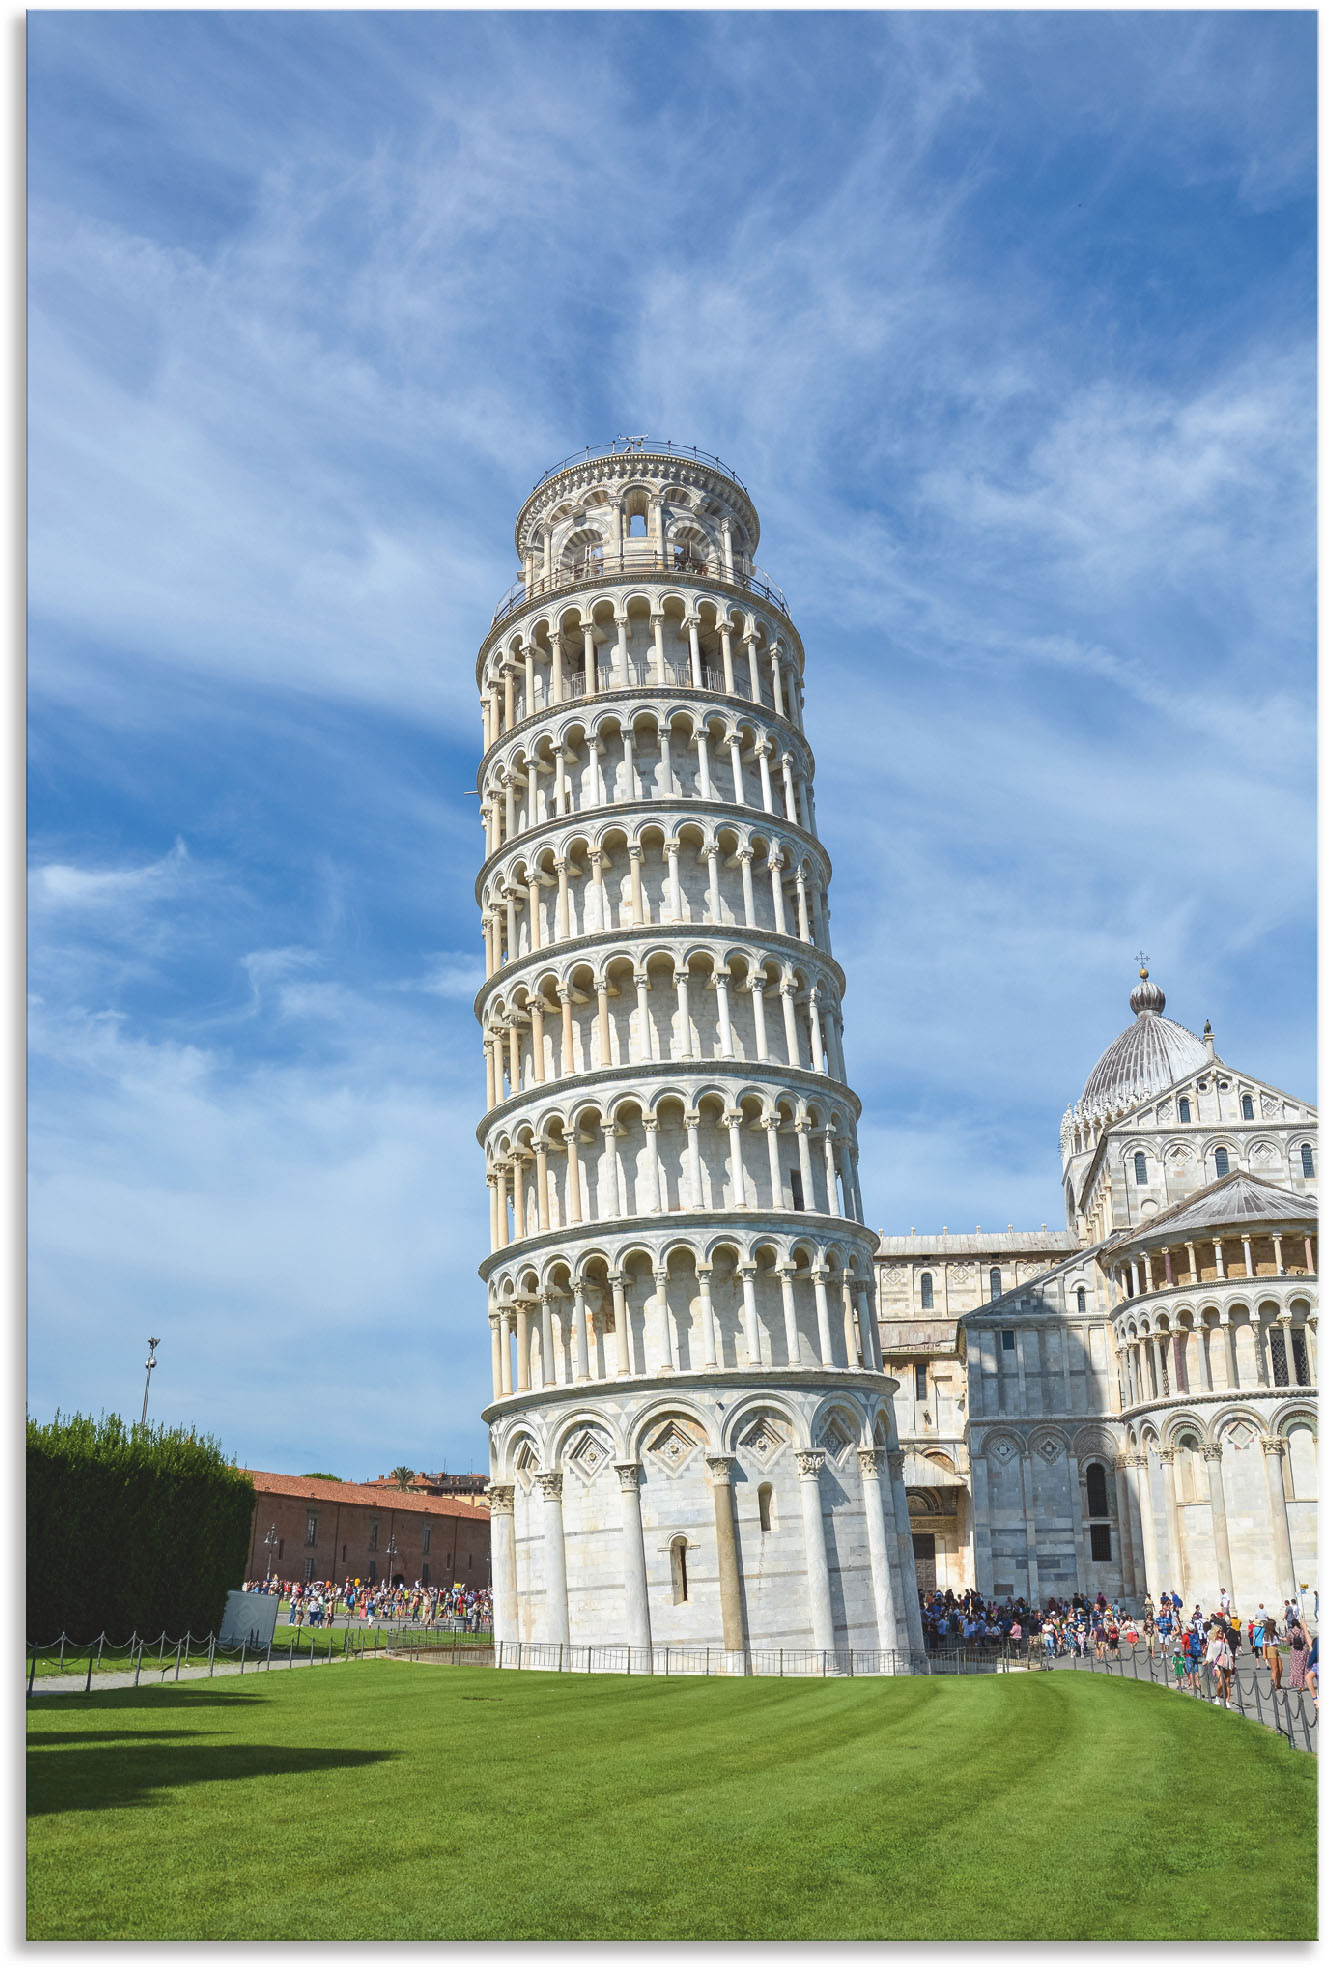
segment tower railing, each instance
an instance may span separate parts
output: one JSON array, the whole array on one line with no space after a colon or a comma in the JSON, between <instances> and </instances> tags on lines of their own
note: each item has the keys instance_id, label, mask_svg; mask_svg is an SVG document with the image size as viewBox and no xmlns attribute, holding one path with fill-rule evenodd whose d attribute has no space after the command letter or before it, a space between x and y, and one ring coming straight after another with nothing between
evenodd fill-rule
<instances>
[{"instance_id":1,"label":"tower railing","mask_svg":"<svg viewBox=\"0 0 1328 1967\"><path fill-rule=\"evenodd\" d=\"M489 631L526 605L544 597L566 592L608 578L645 577L662 573L684 580L699 579L735 588L767 600L787 616L788 606L783 590L759 568L713 564L693 553L672 549L662 552L644 543L640 550L614 554L607 552L586 554L547 575L536 576L531 582L518 578L500 599L493 612Z\"/></svg>"},{"instance_id":2,"label":"tower railing","mask_svg":"<svg viewBox=\"0 0 1328 1967\"><path fill-rule=\"evenodd\" d=\"M750 497L748 489L736 472L717 456L695 446L681 446L662 440L615 437L609 444L585 447L582 451L570 455L543 473L535 482L532 493L564 471L600 458L615 456L669 456L704 464L718 470Z\"/></svg>"}]
</instances>

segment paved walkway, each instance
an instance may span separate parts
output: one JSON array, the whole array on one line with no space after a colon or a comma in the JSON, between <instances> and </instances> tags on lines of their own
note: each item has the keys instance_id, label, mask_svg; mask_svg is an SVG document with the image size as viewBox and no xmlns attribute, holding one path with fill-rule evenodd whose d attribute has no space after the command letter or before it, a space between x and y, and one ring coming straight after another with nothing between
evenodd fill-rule
<instances>
[{"instance_id":1,"label":"paved walkway","mask_svg":"<svg viewBox=\"0 0 1328 1967\"><path fill-rule=\"evenodd\" d=\"M246 1661L242 1669L238 1663L218 1662L210 1669L207 1665L181 1667L177 1676L173 1661L168 1663L164 1671L154 1664L145 1662L141 1674L137 1678L134 1672L93 1672L90 1691L95 1692L128 1687L153 1688L202 1679L240 1678L267 1671L296 1672L310 1669L310 1655L301 1655L298 1660L283 1651L268 1663L264 1657ZM82 1694L89 1691L85 1666L82 1671L71 1671L61 1675L37 1676L32 1687L31 1698L47 1695ZM330 1661L326 1655L314 1657L314 1663L320 1667L341 1662L349 1656L334 1654ZM353 1655L358 1660L390 1657L386 1651L367 1651Z\"/></svg>"}]
</instances>

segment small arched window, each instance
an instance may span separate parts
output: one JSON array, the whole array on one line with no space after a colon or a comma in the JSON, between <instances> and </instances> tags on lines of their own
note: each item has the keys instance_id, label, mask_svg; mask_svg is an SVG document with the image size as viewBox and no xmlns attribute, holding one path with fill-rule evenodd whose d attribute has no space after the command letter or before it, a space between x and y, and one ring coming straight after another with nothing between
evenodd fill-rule
<instances>
[{"instance_id":1,"label":"small arched window","mask_svg":"<svg viewBox=\"0 0 1328 1967\"><path fill-rule=\"evenodd\" d=\"M758 1489L758 1503L760 1527L762 1533L769 1533L772 1528L772 1506L773 1492L771 1483L762 1483Z\"/></svg>"},{"instance_id":2,"label":"small arched window","mask_svg":"<svg viewBox=\"0 0 1328 1967\"><path fill-rule=\"evenodd\" d=\"M1218 1179L1227 1176L1229 1172L1229 1158L1227 1152L1224 1148L1218 1148L1215 1153L1215 1172Z\"/></svg>"},{"instance_id":3,"label":"small arched window","mask_svg":"<svg viewBox=\"0 0 1328 1967\"><path fill-rule=\"evenodd\" d=\"M1242 1118L1246 1120L1253 1120L1255 1117L1253 1100L1249 1093L1241 1096L1241 1108Z\"/></svg>"},{"instance_id":4,"label":"small arched window","mask_svg":"<svg viewBox=\"0 0 1328 1967\"><path fill-rule=\"evenodd\" d=\"M647 527L645 514L641 512L635 512L629 517L628 532L628 538L645 538L647 534Z\"/></svg>"},{"instance_id":5,"label":"small arched window","mask_svg":"<svg viewBox=\"0 0 1328 1967\"><path fill-rule=\"evenodd\" d=\"M1001 1271L999 1267L993 1266L989 1272L990 1297L994 1300L1000 1296L1002 1291Z\"/></svg>"},{"instance_id":6,"label":"small arched window","mask_svg":"<svg viewBox=\"0 0 1328 1967\"><path fill-rule=\"evenodd\" d=\"M1088 1511L1089 1517L1107 1517L1109 1513L1106 1471L1102 1463L1094 1462L1087 1466L1085 1472Z\"/></svg>"},{"instance_id":7,"label":"small arched window","mask_svg":"<svg viewBox=\"0 0 1328 1967\"><path fill-rule=\"evenodd\" d=\"M920 1290L921 1308L926 1309L932 1309L934 1304L933 1287L933 1280L930 1273L922 1273L920 1280Z\"/></svg>"},{"instance_id":8,"label":"small arched window","mask_svg":"<svg viewBox=\"0 0 1328 1967\"><path fill-rule=\"evenodd\" d=\"M1178 1113L1179 1121L1183 1124L1188 1124L1191 1119L1191 1111L1189 1098L1181 1097L1178 1103Z\"/></svg>"},{"instance_id":9,"label":"small arched window","mask_svg":"<svg viewBox=\"0 0 1328 1967\"><path fill-rule=\"evenodd\" d=\"M1086 1310L1086 1288L1081 1285L1076 1288L1076 1308L1079 1314L1084 1314Z\"/></svg>"},{"instance_id":10,"label":"small arched window","mask_svg":"<svg viewBox=\"0 0 1328 1967\"><path fill-rule=\"evenodd\" d=\"M1310 1144L1306 1143L1301 1146L1301 1154L1302 1174L1307 1177L1313 1177L1315 1171L1313 1151Z\"/></svg>"},{"instance_id":11,"label":"small arched window","mask_svg":"<svg viewBox=\"0 0 1328 1967\"><path fill-rule=\"evenodd\" d=\"M1148 1173L1146 1157L1143 1153L1136 1153L1134 1157L1134 1171L1136 1183L1141 1186L1146 1186L1148 1182Z\"/></svg>"},{"instance_id":12,"label":"small arched window","mask_svg":"<svg viewBox=\"0 0 1328 1967\"><path fill-rule=\"evenodd\" d=\"M680 1536L674 1538L670 1546L670 1562L674 1604L686 1602L688 1598L687 1543L685 1537Z\"/></svg>"}]
</instances>

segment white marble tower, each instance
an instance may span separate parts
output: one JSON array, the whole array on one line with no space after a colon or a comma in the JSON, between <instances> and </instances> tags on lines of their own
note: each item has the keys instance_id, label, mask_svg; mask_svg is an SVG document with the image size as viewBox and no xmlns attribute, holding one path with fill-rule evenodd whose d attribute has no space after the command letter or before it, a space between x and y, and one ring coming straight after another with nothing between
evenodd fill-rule
<instances>
[{"instance_id":1,"label":"white marble tower","mask_svg":"<svg viewBox=\"0 0 1328 1967\"><path fill-rule=\"evenodd\" d=\"M478 780L487 851L477 886L488 961L477 1008L486 1056L488 1107L480 1129L491 1196L491 1253L483 1266L492 1336L491 1499L496 1637L557 1645L704 1646L740 1657L763 1647L902 1650L922 1644L901 1455L875 1328L873 1233L865 1227L857 1172L858 1101L846 1082L841 1031L842 974L829 948L829 860L816 834L812 754L802 729L803 649L780 592L754 565L758 517L741 481L708 455L632 439L567 461L540 480L516 520L522 576L498 607L476 661L486 744Z\"/></svg>"}]
</instances>

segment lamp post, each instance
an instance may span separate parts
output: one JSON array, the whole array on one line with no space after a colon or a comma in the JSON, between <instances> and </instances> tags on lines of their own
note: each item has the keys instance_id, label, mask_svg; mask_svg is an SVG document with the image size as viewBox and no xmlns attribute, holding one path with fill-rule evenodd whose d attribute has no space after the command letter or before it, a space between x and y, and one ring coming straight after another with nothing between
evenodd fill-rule
<instances>
[{"instance_id":1,"label":"lamp post","mask_svg":"<svg viewBox=\"0 0 1328 1967\"><path fill-rule=\"evenodd\" d=\"M384 1553L387 1563L387 1580L389 1595L394 1588L394 1579L393 1575L395 1560L398 1553L398 1548L394 1535L389 1540Z\"/></svg>"},{"instance_id":2,"label":"lamp post","mask_svg":"<svg viewBox=\"0 0 1328 1967\"><path fill-rule=\"evenodd\" d=\"M270 1584L272 1573L272 1558L279 1542L274 1523L269 1529L263 1541L268 1554L266 1582Z\"/></svg>"},{"instance_id":3,"label":"lamp post","mask_svg":"<svg viewBox=\"0 0 1328 1967\"><path fill-rule=\"evenodd\" d=\"M155 1351L160 1341L155 1337L149 1337L148 1342L149 1351L146 1363L146 1371L145 1392L140 1425L146 1426L151 1381L150 1377L155 1365Z\"/></svg>"}]
</instances>

